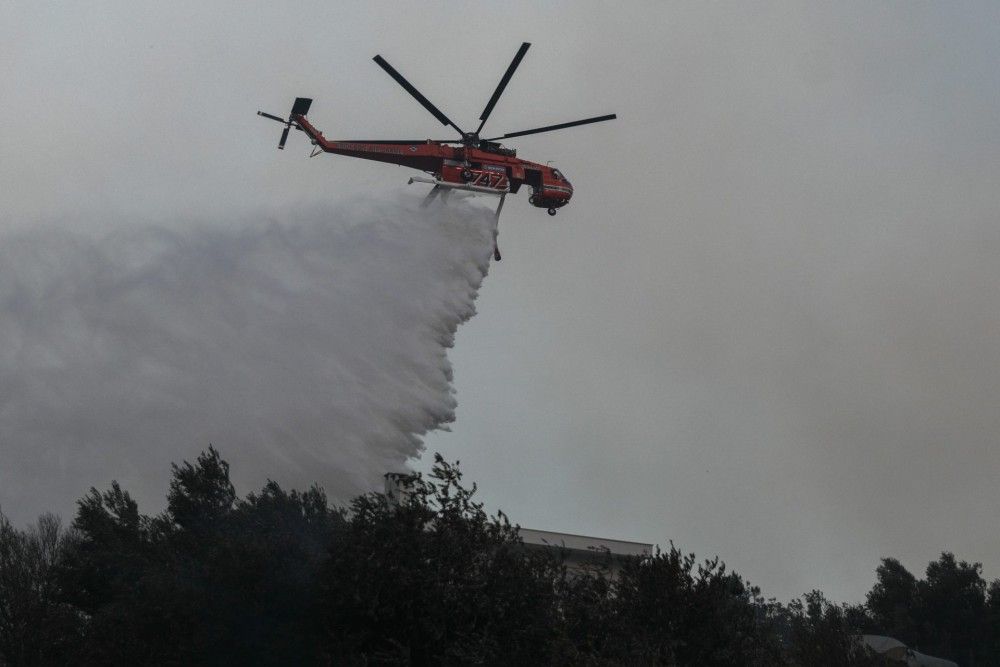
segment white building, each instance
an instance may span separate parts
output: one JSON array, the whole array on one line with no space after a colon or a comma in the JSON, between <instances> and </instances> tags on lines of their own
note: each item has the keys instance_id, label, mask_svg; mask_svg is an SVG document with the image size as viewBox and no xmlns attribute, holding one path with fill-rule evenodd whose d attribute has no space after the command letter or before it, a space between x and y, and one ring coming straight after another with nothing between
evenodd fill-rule
<instances>
[{"instance_id":1,"label":"white building","mask_svg":"<svg viewBox=\"0 0 1000 667\"><path fill-rule=\"evenodd\" d=\"M607 565L613 577L623 557L652 555L654 548L653 544L525 528L519 528L519 534L526 548L538 550L552 550L565 559L564 561L571 570L581 570L590 567ZM384 475L385 481L385 494L391 503L396 504L406 501L410 492L403 483L409 475L398 473L388 473Z\"/></svg>"},{"instance_id":2,"label":"white building","mask_svg":"<svg viewBox=\"0 0 1000 667\"><path fill-rule=\"evenodd\" d=\"M581 570L588 567L607 565L613 577L617 573L622 557L652 555L654 548L653 544L587 536L526 528L520 528L520 536L527 548L534 549L549 549L556 550L564 557L566 565L572 570Z\"/></svg>"},{"instance_id":3,"label":"white building","mask_svg":"<svg viewBox=\"0 0 1000 667\"><path fill-rule=\"evenodd\" d=\"M891 637L875 635L861 635L861 641L877 653L891 660L903 663L909 667L958 667L957 663L952 661L925 655L909 648L897 639Z\"/></svg>"}]
</instances>

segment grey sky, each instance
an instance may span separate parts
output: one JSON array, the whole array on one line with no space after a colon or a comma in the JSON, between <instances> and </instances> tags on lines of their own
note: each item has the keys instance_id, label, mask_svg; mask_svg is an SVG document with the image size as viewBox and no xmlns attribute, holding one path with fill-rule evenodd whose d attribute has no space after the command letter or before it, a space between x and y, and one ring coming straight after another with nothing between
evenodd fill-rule
<instances>
[{"instance_id":1,"label":"grey sky","mask_svg":"<svg viewBox=\"0 0 1000 667\"><path fill-rule=\"evenodd\" d=\"M305 159L302 138L278 154L276 126L254 116L256 108L284 114L295 94L315 97L311 118L329 137L443 137L441 127L369 60L380 52L458 123L476 118L520 41L534 43L487 127L503 132L617 111L619 121L512 141L527 159L556 162L575 184L574 202L552 220L520 198L507 204L500 229L505 261L491 269L476 305L479 314L459 330L452 355L459 408L453 431L430 436L427 448L461 460L489 503L531 527L676 544L704 555L717 554L768 592L783 598L817 587L840 599L860 599L881 556L892 555L919 570L943 548L985 564L987 576L1000 576L998 408L1000 352L998 141L1000 137L997 8L994 4L753 3L480 5L442 3L350 5L303 2L292 7L247 3L4 4L0 10L2 228L69 228L91 237L138 222L232 232L281 210L401 190L409 173L403 168L334 158ZM12 462L27 475L45 473L32 461ZM79 492L109 480L81 478Z\"/></svg>"}]
</instances>

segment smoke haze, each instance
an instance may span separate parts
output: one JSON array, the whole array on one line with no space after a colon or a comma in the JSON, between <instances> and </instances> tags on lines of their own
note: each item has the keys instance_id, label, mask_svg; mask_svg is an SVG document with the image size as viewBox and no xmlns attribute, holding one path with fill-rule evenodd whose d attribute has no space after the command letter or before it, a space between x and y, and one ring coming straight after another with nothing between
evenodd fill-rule
<instances>
[{"instance_id":1,"label":"smoke haze","mask_svg":"<svg viewBox=\"0 0 1000 667\"><path fill-rule=\"evenodd\" d=\"M392 202L358 199L334 209L314 209L283 220L248 220L230 230L188 224L185 231L159 226L136 228L127 224L100 239L55 229L7 234L0 247L0 505L8 515L25 520L44 509L67 512L88 487L118 479L146 505L159 504L169 464L214 444L232 462L236 481L257 486L268 476L283 475L279 482L303 486L316 482L341 499L371 486L388 470L399 467L421 450L421 435L453 420L456 404L447 355L458 325L474 314L474 302L492 253L492 214L463 200L421 210L413 197Z\"/></svg>"},{"instance_id":2,"label":"smoke haze","mask_svg":"<svg viewBox=\"0 0 1000 667\"><path fill-rule=\"evenodd\" d=\"M485 501L528 527L678 545L702 555L715 555L781 600L819 587L833 599L859 601L870 588L879 557L893 556L918 573L945 548L983 565L986 578L999 577L1000 449L1000 188L1000 3L869 3L518 2L476 6L478 30L468 30L468 5L442 0L401 12L398 3L301 2L293 13L281 5L214 2L139 3L109 0L99 3L0 3L0 86L8 113L0 114L0 247L5 247L0 286L7 276L67 275L78 250L54 251L33 263L12 247L10 230L44 223L78 230L91 238L154 220L188 244L212 235L217 255L244 257L247 249L226 248L264 230L262 211L387 191L412 173L390 165L338 158L307 160L308 144L294 132L285 151L275 150L280 127L255 115L257 109L284 115L298 94L315 98L310 117L330 138L445 138L441 125L370 60L379 52L460 126L478 117L520 42L533 44L485 128L494 134L615 112L619 120L507 141L523 158L557 165L576 187L572 204L551 219L520 196L507 198L502 219L504 258L479 292L477 316L463 326L450 354L460 404L453 430L428 433L425 446L461 463ZM217 321L217 340L196 308L129 302L106 307L90 294L86 306L46 305L49 319L150 311L153 322L208 343L222 358L203 357L220 375L188 402L227 429L193 437L188 422L148 421L142 440L115 447L92 434L90 457L64 444L39 453L24 441L27 373L0 366L4 407L0 435L0 504L28 520L40 508L61 512L83 487L150 470L127 487L161 502L168 461L194 454L212 438L247 484L266 472L291 483L325 478L289 453L287 468L270 449L245 445L248 421L286 412L317 370L238 387L274 386L275 406L210 415L218 407L253 399L228 395L252 362L236 352L241 327ZM330 320L329 350L350 324L331 312L307 313L301 333L282 320L288 347L316 340L316 321ZM351 253L334 287L398 269ZM56 337L56 330L25 332L0 310L0 355L15 354L8 335ZM92 343L73 342L61 363L96 368ZM122 250L49 234L63 244L77 243L123 270ZM221 286L194 302L225 312L233 306ZM406 236L414 253L442 236ZM417 261L386 245L378 257ZM129 262L152 262L154 241Z\"/></svg>"}]
</instances>

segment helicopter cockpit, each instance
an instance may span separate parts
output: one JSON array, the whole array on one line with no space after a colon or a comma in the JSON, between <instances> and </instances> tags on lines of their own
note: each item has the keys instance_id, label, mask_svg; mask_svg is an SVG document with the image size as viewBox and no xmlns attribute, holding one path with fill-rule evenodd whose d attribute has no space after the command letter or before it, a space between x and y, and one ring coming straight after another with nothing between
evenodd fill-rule
<instances>
[{"instance_id":1,"label":"helicopter cockpit","mask_svg":"<svg viewBox=\"0 0 1000 667\"><path fill-rule=\"evenodd\" d=\"M553 177L558 181L565 182L568 186L570 183L569 181L561 171L557 169L553 169L552 172Z\"/></svg>"}]
</instances>

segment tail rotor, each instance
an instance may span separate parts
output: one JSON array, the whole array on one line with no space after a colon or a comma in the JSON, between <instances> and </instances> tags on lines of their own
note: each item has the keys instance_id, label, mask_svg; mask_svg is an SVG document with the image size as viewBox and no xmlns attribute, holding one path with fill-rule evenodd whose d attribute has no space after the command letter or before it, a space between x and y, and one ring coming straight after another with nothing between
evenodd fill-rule
<instances>
[{"instance_id":1,"label":"tail rotor","mask_svg":"<svg viewBox=\"0 0 1000 667\"><path fill-rule=\"evenodd\" d=\"M278 149L283 150L285 144L290 130L290 124L286 124L282 132L278 145Z\"/></svg>"},{"instance_id":2,"label":"tail rotor","mask_svg":"<svg viewBox=\"0 0 1000 667\"><path fill-rule=\"evenodd\" d=\"M281 123L285 126L282 131L278 145L278 149L284 149L290 130L297 117L301 117L307 115L312 102L312 98L296 98L287 120L286 120L275 115L260 111L257 112L258 115L275 121Z\"/></svg>"}]
</instances>

